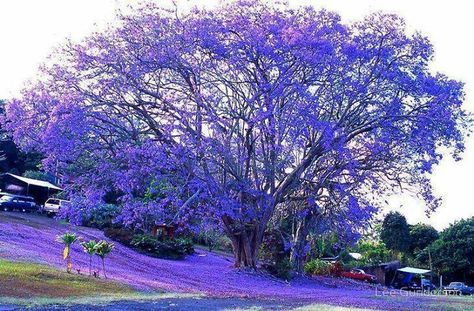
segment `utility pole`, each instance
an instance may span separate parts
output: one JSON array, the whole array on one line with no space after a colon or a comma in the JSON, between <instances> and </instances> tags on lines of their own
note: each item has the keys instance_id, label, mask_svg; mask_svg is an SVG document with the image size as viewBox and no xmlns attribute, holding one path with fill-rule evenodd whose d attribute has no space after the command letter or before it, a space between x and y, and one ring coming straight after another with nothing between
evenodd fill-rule
<instances>
[{"instance_id":1,"label":"utility pole","mask_svg":"<svg viewBox=\"0 0 474 311\"><path fill-rule=\"evenodd\" d=\"M431 283L433 282L432 277L433 270L432 263L431 252L428 246L427 250L428 249L429 262L430 270L431 270L430 275L430 279Z\"/></svg>"}]
</instances>

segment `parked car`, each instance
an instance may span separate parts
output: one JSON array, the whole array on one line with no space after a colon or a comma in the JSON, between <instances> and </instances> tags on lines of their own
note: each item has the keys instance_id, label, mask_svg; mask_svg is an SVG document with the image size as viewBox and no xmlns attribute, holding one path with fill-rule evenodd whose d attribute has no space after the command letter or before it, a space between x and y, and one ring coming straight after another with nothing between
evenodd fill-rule
<instances>
[{"instance_id":1,"label":"parked car","mask_svg":"<svg viewBox=\"0 0 474 311\"><path fill-rule=\"evenodd\" d=\"M53 214L58 212L61 208L69 204L70 202L71 201L55 198L49 198L45 203L43 209L43 211L49 214Z\"/></svg>"},{"instance_id":2,"label":"parked car","mask_svg":"<svg viewBox=\"0 0 474 311\"><path fill-rule=\"evenodd\" d=\"M373 283L377 281L376 277L374 275L368 274L363 270L361 269L351 269L353 270L341 272L341 276L347 278L349 278L357 280L369 282Z\"/></svg>"},{"instance_id":3,"label":"parked car","mask_svg":"<svg viewBox=\"0 0 474 311\"><path fill-rule=\"evenodd\" d=\"M474 295L474 287L470 287L465 284L466 283L460 282L452 282L446 287L444 287L444 291L449 292L457 292L463 295Z\"/></svg>"},{"instance_id":4,"label":"parked car","mask_svg":"<svg viewBox=\"0 0 474 311\"><path fill-rule=\"evenodd\" d=\"M2 193L0 200L0 208L5 211L12 210L19 210L25 212L37 211L38 207L33 197L18 195L6 193Z\"/></svg>"},{"instance_id":5,"label":"parked car","mask_svg":"<svg viewBox=\"0 0 474 311\"><path fill-rule=\"evenodd\" d=\"M421 278L421 284L420 284L423 290L427 290L432 291L436 289L437 288L431 281L431 280L423 278L422 280Z\"/></svg>"},{"instance_id":6,"label":"parked car","mask_svg":"<svg viewBox=\"0 0 474 311\"><path fill-rule=\"evenodd\" d=\"M403 290L416 291L424 290L425 291L432 291L436 289L436 286L428 279L424 279L424 278L419 281L421 282L412 282L409 284L400 288Z\"/></svg>"}]
</instances>

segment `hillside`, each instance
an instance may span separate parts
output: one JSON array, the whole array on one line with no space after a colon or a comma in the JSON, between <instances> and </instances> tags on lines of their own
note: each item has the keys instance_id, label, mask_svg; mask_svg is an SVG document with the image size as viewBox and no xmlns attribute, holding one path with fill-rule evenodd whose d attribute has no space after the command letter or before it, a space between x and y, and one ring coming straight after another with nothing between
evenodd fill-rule
<instances>
[{"instance_id":1,"label":"hillside","mask_svg":"<svg viewBox=\"0 0 474 311\"><path fill-rule=\"evenodd\" d=\"M111 279L143 291L163 291L175 293L194 293L214 297L222 297L270 299L287 300L312 303L324 303L335 305L381 309L404 310L418 310L423 303L423 310L427 307L426 303L437 305L445 298L422 298L376 297L375 291L362 287L342 287L341 282L323 283L307 278L297 278L288 283L270 277L239 271L233 268L231 258L199 250L195 254L180 261L167 260L149 257L116 243L116 247L107 260L107 275ZM55 241L56 236L67 231L75 232L85 239L106 239L100 230L69 225L40 215L0 212L0 259L42 264L65 270L62 258L62 245ZM78 268L83 275L88 271L88 258L79 245L72 247L73 270L76 274Z\"/></svg>"}]
</instances>

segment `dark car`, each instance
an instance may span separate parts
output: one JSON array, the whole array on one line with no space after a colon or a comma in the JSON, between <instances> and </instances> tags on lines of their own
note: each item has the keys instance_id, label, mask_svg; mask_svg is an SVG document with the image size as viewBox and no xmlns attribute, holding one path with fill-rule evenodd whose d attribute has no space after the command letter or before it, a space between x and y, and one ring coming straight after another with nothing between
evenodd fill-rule
<instances>
[{"instance_id":1,"label":"dark car","mask_svg":"<svg viewBox=\"0 0 474 311\"><path fill-rule=\"evenodd\" d=\"M342 277L349 278L356 280L364 281L372 283L374 283L377 281L375 276L370 274L365 273L365 271L361 269L353 269L350 271L342 272L341 275Z\"/></svg>"},{"instance_id":2,"label":"dark car","mask_svg":"<svg viewBox=\"0 0 474 311\"><path fill-rule=\"evenodd\" d=\"M422 289L425 290L433 291L434 290L437 288L431 281L432 280L426 279L421 279L421 284L420 284Z\"/></svg>"},{"instance_id":3,"label":"dark car","mask_svg":"<svg viewBox=\"0 0 474 311\"><path fill-rule=\"evenodd\" d=\"M0 209L5 211L12 210L17 210L21 211L26 212L36 211L38 209L36 204L34 198L27 196L17 195L5 193L2 193L0 200Z\"/></svg>"},{"instance_id":4,"label":"dark car","mask_svg":"<svg viewBox=\"0 0 474 311\"><path fill-rule=\"evenodd\" d=\"M464 295L474 295L474 287L470 287L466 285L462 282L451 282L448 286L444 288L444 291L448 293L458 293Z\"/></svg>"},{"instance_id":5,"label":"dark car","mask_svg":"<svg viewBox=\"0 0 474 311\"><path fill-rule=\"evenodd\" d=\"M436 289L436 286L428 279L421 279L419 283L415 282L413 282L409 284L406 286L401 287L402 290L417 291L423 290L424 291L432 291Z\"/></svg>"}]
</instances>

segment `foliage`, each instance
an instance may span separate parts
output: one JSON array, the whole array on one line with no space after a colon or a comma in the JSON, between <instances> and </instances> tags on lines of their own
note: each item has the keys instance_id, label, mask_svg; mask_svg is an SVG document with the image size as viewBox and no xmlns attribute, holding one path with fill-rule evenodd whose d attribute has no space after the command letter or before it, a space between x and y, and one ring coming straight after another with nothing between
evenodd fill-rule
<instances>
[{"instance_id":1,"label":"foliage","mask_svg":"<svg viewBox=\"0 0 474 311\"><path fill-rule=\"evenodd\" d=\"M126 246L131 246L131 243L134 237L134 231L128 229L117 227L109 227L104 229L104 235L109 238L115 241L117 241Z\"/></svg>"},{"instance_id":2,"label":"foliage","mask_svg":"<svg viewBox=\"0 0 474 311\"><path fill-rule=\"evenodd\" d=\"M362 258L358 261L360 266L371 265L377 265L386 262L390 261L392 257L388 249L383 242L364 241L360 240L354 249L362 254Z\"/></svg>"},{"instance_id":3,"label":"foliage","mask_svg":"<svg viewBox=\"0 0 474 311\"><path fill-rule=\"evenodd\" d=\"M468 117L461 106L464 98L462 83L430 71L433 49L428 39L418 33L407 34L403 20L395 15L377 13L351 24L343 23L337 14L308 7L292 10L286 5L271 6L262 1L236 1L211 10L196 9L188 13L180 14L162 9L150 2L126 16L118 16L117 26L92 35L79 44L69 43L44 67L37 82L29 84L19 97L7 102L4 126L23 149L40 151L47 156L43 162L45 169L57 168L64 176L68 191L85 199L85 204L76 208L89 208L104 200L105 193L118 193L123 207L119 218L124 224L145 230L154 221L195 225L194 218L219 217L236 250L236 265L256 266L256 256L266 228L277 206L290 200L305 201L303 213L330 217L344 232L353 233L365 226L384 203L383 196L407 188L425 201L429 210L435 209L440 202L432 193L429 175L441 158L441 150L449 149L456 160L463 150ZM149 190L158 181L165 181L166 196L155 196Z\"/></svg>"},{"instance_id":4,"label":"foliage","mask_svg":"<svg viewBox=\"0 0 474 311\"><path fill-rule=\"evenodd\" d=\"M49 182L54 184L55 183L55 179L54 176L51 175L40 171L36 171L28 170L24 172L22 176L25 177L40 180Z\"/></svg>"},{"instance_id":5,"label":"foliage","mask_svg":"<svg viewBox=\"0 0 474 311\"><path fill-rule=\"evenodd\" d=\"M96 252L96 248L97 242L94 240L90 240L87 242L82 242L81 245L86 253L91 256L95 254Z\"/></svg>"},{"instance_id":6,"label":"foliage","mask_svg":"<svg viewBox=\"0 0 474 311\"><path fill-rule=\"evenodd\" d=\"M97 242L94 240L90 240L87 242L82 242L81 245L86 253L89 255L89 275L92 275L92 259L95 254L96 254Z\"/></svg>"},{"instance_id":7,"label":"foliage","mask_svg":"<svg viewBox=\"0 0 474 311\"><path fill-rule=\"evenodd\" d=\"M340 236L336 233L331 231L325 234L314 235L312 238L312 247L310 253L312 258L331 257L335 257L340 253L342 244L340 240Z\"/></svg>"},{"instance_id":8,"label":"foliage","mask_svg":"<svg viewBox=\"0 0 474 311\"><path fill-rule=\"evenodd\" d=\"M330 274L330 264L327 262L319 259L316 259L309 261L304 265L304 272L310 275L326 275Z\"/></svg>"},{"instance_id":9,"label":"foliage","mask_svg":"<svg viewBox=\"0 0 474 311\"><path fill-rule=\"evenodd\" d=\"M207 246L209 251L217 250L226 251L232 251L232 246L230 241L228 237L226 237L223 233L218 230L200 230L198 234L195 239L197 243Z\"/></svg>"},{"instance_id":10,"label":"foliage","mask_svg":"<svg viewBox=\"0 0 474 311\"><path fill-rule=\"evenodd\" d=\"M266 268L270 273L280 278L287 280L291 279L293 276L292 272L293 268L290 260L290 256L288 247L286 246L279 230L269 230L264 234L264 239L259 251L259 259L263 262L262 266Z\"/></svg>"},{"instance_id":11,"label":"foliage","mask_svg":"<svg viewBox=\"0 0 474 311\"><path fill-rule=\"evenodd\" d=\"M183 259L187 255L194 253L193 245L191 240L183 238L168 239L160 240L155 237L147 235L134 235L131 245L135 248L139 250L144 252L149 255L160 258L173 259Z\"/></svg>"},{"instance_id":12,"label":"foliage","mask_svg":"<svg viewBox=\"0 0 474 311\"><path fill-rule=\"evenodd\" d=\"M116 217L120 214L120 207L114 204L108 204L102 203L104 204L99 204L94 207L90 208L84 216L82 224L84 225L101 229L112 226Z\"/></svg>"},{"instance_id":13,"label":"foliage","mask_svg":"<svg viewBox=\"0 0 474 311\"><path fill-rule=\"evenodd\" d=\"M80 238L74 233L67 232L57 237L57 241L62 243L66 245L66 246L70 246L78 240Z\"/></svg>"},{"instance_id":14,"label":"foliage","mask_svg":"<svg viewBox=\"0 0 474 311\"><path fill-rule=\"evenodd\" d=\"M292 267L290 260L286 257L280 260L279 259L273 267L275 268L269 271L277 277L285 280L289 280L293 278Z\"/></svg>"},{"instance_id":15,"label":"foliage","mask_svg":"<svg viewBox=\"0 0 474 311\"><path fill-rule=\"evenodd\" d=\"M389 212L385 217L382 226L380 237L388 249L393 250L397 252L404 252L408 251L411 242L410 239L410 234L409 227L407 223L406 218L398 212Z\"/></svg>"},{"instance_id":16,"label":"foliage","mask_svg":"<svg viewBox=\"0 0 474 311\"><path fill-rule=\"evenodd\" d=\"M438 239L439 235L438 231L433 227L429 225L419 223L410 227L410 251L412 254L424 249L434 241Z\"/></svg>"},{"instance_id":17,"label":"foliage","mask_svg":"<svg viewBox=\"0 0 474 311\"><path fill-rule=\"evenodd\" d=\"M9 172L17 175L21 175L30 170L32 171L37 170L40 166L41 159L44 158L39 153L35 152L26 153L21 151L12 140L8 132L0 124L0 173L4 173ZM6 101L0 98L0 119L5 119L5 109Z\"/></svg>"},{"instance_id":18,"label":"foliage","mask_svg":"<svg viewBox=\"0 0 474 311\"><path fill-rule=\"evenodd\" d=\"M70 273L72 268L72 264L71 260L70 251L71 245L75 243L75 242L81 238L74 233L67 232L62 235L56 237L56 240L64 244L63 257L64 260L67 260L67 272Z\"/></svg>"},{"instance_id":19,"label":"foliage","mask_svg":"<svg viewBox=\"0 0 474 311\"><path fill-rule=\"evenodd\" d=\"M113 250L114 246L114 244L112 243L110 243L104 240L101 240L96 244L94 248L95 252L99 257L103 259L104 258Z\"/></svg>"},{"instance_id":20,"label":"foliage","mask_svg":"<svg viewBox=\"0 0 474 311\"><path fill-rule=\"evenodd\" d=\"M463 219L451 225L440 233L439 238L428 246L424 251L419 254L418 258L422 261L426 262L429 260L428 255L429 250L432 259L432 263L435 268L443 274L453 277L458 277L464 279L468 276L473 276L474 272L474 217Z\"/></svg>"},{"instance_id":21,"label":"foliage","mask_svg":"<svg viewBox=\"0 0 474 311\"><path fill-rule=\"evenodd\" d=\"M115 245L104 240L101 240L94 246L95 254L101 258L104 277L107 278L105 266L105 257L109 255L112 251L114 249Z\"/></svg>"},{"instance_id":22,"label":"foliage","mask_svg":"<svg viewBox=\"0 0 474 311\"><path fill-rule=\"evenodd\" d=\"M12 173L17 175L21 175L28 171L33 171L37 170L40 166L43 156L37 152L28 152L28 153L20 151L13 141L8 138L0 140L0 172L4 173L5 172Z\"/></svg>"}]
</instances>

